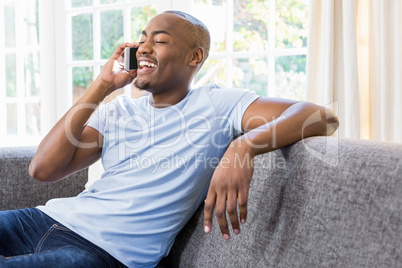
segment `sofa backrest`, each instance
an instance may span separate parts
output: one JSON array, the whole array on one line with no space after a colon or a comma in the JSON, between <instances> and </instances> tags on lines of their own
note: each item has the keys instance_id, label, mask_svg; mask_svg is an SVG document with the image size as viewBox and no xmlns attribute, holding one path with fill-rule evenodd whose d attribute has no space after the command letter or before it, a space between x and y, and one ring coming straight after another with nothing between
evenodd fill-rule
<instances>
[{"instance_id":1,"label":"sofa backrest","mask_svg":"<svg viewBox=\"0 0 402 268\"><path fill-rule=\"evenodd\" d=\"M331 267L400 267L402 263L402 145L368 141L341 139L330 137L314 137L296 143L286 148L261 155L256 158L254 175L249 194L247 223L242 226L240 235L233 235L228 242L222 238L215 216L211 234L203 234L203 210L202 206L178 236L170 253L161 263L159 267Z\"/></svg>"},{"instance_id":2,"label":"sofa backrest","mask_svg":"<svg viewBox=\"0 0 402 268\"><path fill-rule=\"evenodd\" d=\"M72 175L67 179L54 183L45 183L39 182L31 178L28 173L28 166L36 150L36 147L10 147L8 148L0 148L0 210L7 210L44 205L50 199L58 197L67 197L74 196L83 191L88 178L88 170L86 169Z\"/></svg>"}]
</instances>

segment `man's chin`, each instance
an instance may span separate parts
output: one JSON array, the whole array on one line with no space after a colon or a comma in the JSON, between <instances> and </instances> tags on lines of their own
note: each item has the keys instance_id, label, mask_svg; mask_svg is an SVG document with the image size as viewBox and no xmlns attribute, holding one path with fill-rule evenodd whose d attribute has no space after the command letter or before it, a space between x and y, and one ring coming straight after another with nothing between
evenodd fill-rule
<instances>
[{"instance_id":1,"label":"man's chin","mask_svg":"<svg viewBox=\"0 0 402 268\"><path fill-rule=\"evenodd\" d=\"M150 83L148 82L144 82L138 81L138 80L137 78L134 82L134 86L138 88L139 89L144 90L148 90L150 87Z\"/></svg>"}]
</instances>

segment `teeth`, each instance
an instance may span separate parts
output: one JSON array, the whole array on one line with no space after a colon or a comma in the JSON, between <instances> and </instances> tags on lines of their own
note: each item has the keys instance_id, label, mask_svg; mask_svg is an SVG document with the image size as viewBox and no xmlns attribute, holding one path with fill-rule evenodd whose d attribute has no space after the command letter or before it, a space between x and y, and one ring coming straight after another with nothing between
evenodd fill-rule
<instances>
[{"instance_id":1,"label":"teeth","mask_svg":"<svg viewBox=\"0 0 402 268\"><path fill-rule=\"evenodd\" d=\"M139 63L141 67L145 67L143 66L148 67L155 68L157 65L153 63L145 61L140 61Z\"/></svg>"}]
</instances>

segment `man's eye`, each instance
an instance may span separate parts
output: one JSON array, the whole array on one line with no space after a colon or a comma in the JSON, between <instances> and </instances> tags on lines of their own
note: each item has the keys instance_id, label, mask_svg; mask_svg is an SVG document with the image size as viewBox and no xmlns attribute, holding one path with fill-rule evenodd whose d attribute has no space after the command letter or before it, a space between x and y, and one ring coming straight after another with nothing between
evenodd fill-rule
<instances>
[{"instance_id":1,"label":"man's eye","mask_svg":"<svg viewBox=\"0 0 402 268\"><path fill-rule=\"evenodd\" d=\"M159 41L155 41L155 43L162 44L166 43L167 42Z\"/></svg>"}]
</instances>

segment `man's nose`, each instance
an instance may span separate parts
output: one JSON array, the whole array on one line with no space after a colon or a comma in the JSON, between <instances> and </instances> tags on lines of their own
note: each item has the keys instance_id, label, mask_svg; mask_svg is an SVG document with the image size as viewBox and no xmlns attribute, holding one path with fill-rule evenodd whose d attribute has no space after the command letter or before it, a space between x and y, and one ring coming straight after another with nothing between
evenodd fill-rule
<instances>
[{"instance_id":1,"label":"man's nose","mask_svg":"<svg viewBox=\"0 0 402 268\"><path fill-rule=\"evenodd\" d=\"M145 42L139 46L138 51L138 53L139 55L144 54L151 54L152 52L152 47L149 41L147 41Z\"/></svg>"}]
</instances>

